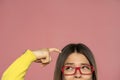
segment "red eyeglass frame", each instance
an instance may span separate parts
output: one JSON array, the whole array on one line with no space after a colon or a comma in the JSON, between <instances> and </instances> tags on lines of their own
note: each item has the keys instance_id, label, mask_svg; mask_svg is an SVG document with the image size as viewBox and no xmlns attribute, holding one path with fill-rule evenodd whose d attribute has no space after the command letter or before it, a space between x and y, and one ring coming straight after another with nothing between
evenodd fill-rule
<instances>
[{"instance_id":1,"label":"red eyeglass frame","mask_svg":"<svg viewBox=\"0 0 120 80\"><path fill-rule=\"evenodd\" d=\"M87 74L83 74L80 69L82 67L73 67L75 68L75 72L72 74L64 74L64 68L66 67L70 67L68 66L63 66L62 69L62 73L66 76L76 75L74 74L78 71L76 70L79 70L80 74L85 75L91 75L95 70L93 66L86 64L84 64L91 67L91 73Z\"/></svg>"}]
</instances>

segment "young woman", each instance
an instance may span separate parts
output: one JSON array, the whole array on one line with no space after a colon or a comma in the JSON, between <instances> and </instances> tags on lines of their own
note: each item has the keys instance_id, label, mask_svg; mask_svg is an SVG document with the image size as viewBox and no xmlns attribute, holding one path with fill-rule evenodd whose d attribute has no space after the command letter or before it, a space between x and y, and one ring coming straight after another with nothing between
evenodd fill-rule
<instances>
[{"instance_id":1,"label":"young woman","mask_svg":"<svg viewBox=\"0 0 120 80\"><path fill-rule=\"evenodd\" d=\"M69 44L62 49L62 51L58 50L60 49L52 48L47 48L34 51L28 50L20 57L14 62L13 63L4 73L2 77L2 80L24 80L25 75L29 67L32 62L37 62L43 64L41 65L46 65L50 63L51 61L51 57L49 53L54 52L54 51L60 53L57 60L56 65L55 71L54 74L54 80L97 80L97 70L95 60L92 53L89 48L85 45L81 43L77 44Z\"/></svg>"}]
</instances>

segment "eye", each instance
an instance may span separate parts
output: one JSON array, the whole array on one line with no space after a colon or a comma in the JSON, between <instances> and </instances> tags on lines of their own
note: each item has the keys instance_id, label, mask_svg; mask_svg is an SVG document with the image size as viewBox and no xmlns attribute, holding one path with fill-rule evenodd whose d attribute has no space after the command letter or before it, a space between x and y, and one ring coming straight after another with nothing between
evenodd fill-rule
<instances>
[{"instance_id":1,"label":"eye","mask_svg":"<svg viewBox=\"0 0 120 80\"><path fill-rule=\"evenodd\" d=\"M74 68L71 66L65 66L64 70L69 71L73 70Z\"/></svg>"},{"instance_id":2,"label":"eye","mask_svg":"<svg viewBox=\"0 0 120 80\"><path fill-rule=\"evenodd\" d=\"M84 65L80 68L86 70L91 70L91 67L87 65Z\"/></svg>"}]
</instances>

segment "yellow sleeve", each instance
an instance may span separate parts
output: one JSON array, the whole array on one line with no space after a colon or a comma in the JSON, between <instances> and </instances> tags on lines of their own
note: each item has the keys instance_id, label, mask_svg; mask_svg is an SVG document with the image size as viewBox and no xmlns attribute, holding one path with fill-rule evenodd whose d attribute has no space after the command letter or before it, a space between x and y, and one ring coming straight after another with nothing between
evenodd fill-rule
<instances>
[{"instance_id":1,"label":"yellow sleeve","mask_svg":"<svg viewBox=\"0 0 120 80\"><path fill-rule=\"evenodd\" d=\"M14 61L10 66L11 67L7 67L9 68L3 73L2 80L24 80L25 75L31 63L35 60L36 60L36 58L34 54L31 52L33 51L27 50L25 53L16 60L15 59L15 63Z\"/></svg>"}]
</instances>

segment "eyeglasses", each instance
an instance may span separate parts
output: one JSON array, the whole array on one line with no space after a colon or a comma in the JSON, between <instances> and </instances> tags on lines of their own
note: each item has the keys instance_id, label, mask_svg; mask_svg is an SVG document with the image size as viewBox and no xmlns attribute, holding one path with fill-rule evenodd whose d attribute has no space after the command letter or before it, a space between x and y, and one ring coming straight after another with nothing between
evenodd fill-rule
<instances>
[{"instance_id":1,"label":"eyeglasses","mask_svg":"<svg viewBox=\"0 0 120 80\"><path fill-rule=\"evenodd\" d=\"M77 71L77 69L80 73L80 74L84 75L88 75L92 74L94 70L93 66L91 66L87 64L83 65L82 65L79 67L65 66L62 67L62 71L64 75L69 76L70 75L74 75Z\"/></svg>"}]
</instances>

